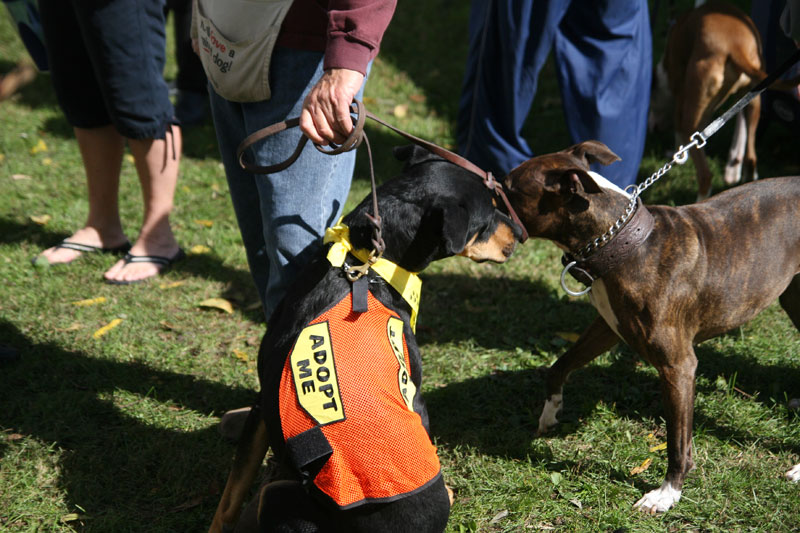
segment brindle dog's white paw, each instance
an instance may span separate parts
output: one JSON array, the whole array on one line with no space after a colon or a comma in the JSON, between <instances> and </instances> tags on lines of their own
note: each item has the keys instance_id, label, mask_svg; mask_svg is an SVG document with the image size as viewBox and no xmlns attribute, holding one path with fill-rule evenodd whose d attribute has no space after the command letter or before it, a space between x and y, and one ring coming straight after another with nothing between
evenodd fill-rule
<instances>
[{"instance_id":1,"label":"brindle dog's white paw","mask_svg":"<svg viewBox=\"0 0 800 533\"><path fill-rule=\"evenodd\" d=\"M562 398L562 394L556 394L549 397L546 402L539 420L539 426L537 432L537 436L540 436L558 424L557 416L561 411L563 403Z\"/></svg>"},{"instance_id":2,"label":"brindle dog's white paw","mask_svg":"<svg viewBox=\"0 0 800 533\"><path fill-rule=\"evenodd\" d=\"M794 466L788 471L785 474L786 479L792 482L796 482L800 481L800 464Z\"/></svg>"},{"instance_id":3,"label":"brindle dog's white paw","mask_svg":"<svg viewBox=\"0 0 800 533\"><path fill-rule=\"evenodd\" d=\"M675 505L680 499L682 491L673 489L670 483L664 482L661 487L645 494L634 506L635 507L646 513L653 514L665 512Z\"/></svg>"}]
</instances>

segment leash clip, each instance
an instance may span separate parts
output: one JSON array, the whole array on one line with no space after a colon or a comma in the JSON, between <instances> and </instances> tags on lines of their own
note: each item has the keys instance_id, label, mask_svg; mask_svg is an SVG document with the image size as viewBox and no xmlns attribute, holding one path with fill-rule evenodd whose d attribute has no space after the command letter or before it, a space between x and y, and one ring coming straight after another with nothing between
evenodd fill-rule
<instances>
[{"instance_id":1,"label":"leash clip","mask_svg":"<svg viewBox=\"0 0 800 533\"><path fill-rule=\"evenodd\" d=\"M381 257L382 253L375 250L372 250L366 262L358 266L351 266L346 263L343 263L342 268L348 281L352 283L356 282L365 275L366 275L369 270Z\"/></svg>"}]
</instances>

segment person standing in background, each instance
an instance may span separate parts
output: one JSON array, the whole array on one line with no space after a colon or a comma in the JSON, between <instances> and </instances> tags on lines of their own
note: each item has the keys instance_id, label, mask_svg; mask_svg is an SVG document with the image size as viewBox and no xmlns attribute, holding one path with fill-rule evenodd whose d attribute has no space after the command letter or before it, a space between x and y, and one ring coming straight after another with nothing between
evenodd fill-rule
<instances>
[{"instance_id":1,"label":"person standing in background","mask_svg":"<svg viewBox=\"0 0 800 533\"><path fill-rule=\"evenodd\" d=\"M176 126L163 72L166 39L163 0L38 0L52 82L59 104L74 131L82 157L87 180L89 210L86 223L69 238L43 252L34 260L57 264L70 263L86 252L126 254L103 275L111 284L130 284L152 278L183 257L169 222L177 180L181 151L181 129ZM131 247L123 229L118 202L120 173L126 143L132 153L143 194L144 214L138 238Z\"/></svg>"},{"instance_id":2,"label":"person standing in background","mask_svg":"<svg viewBox=\"0 0 800 533\"><path fill-rule=\"evenodd\" d=\"M234 208L247 255L249 267L268 320L297 273L321 247L325 228L334 225L340 216L349 191L355 163L355 150L332 157L320 153L309 143L290 168L271 174L253 174L242 169L236 157L236 148L245 137L262 128L292 117L300 117L300 129L291 129L268 138L248 149L247 157L254 165L269 166L287 159L303 133L320 146L344 141L353 128L349 107L353 99L361 97L368 70L395 9L396 0L288 0L257 1L235 0L195 0L193 38L209 79L209 93L213 120Z\"/></svg>"},{"instance_id":3,"label":"person standing in background","mask_svg":"<svg viewBox=\"0 0 800 533\"><path fill-rule=\"evenodd\" d=\"M645 0L611 0L600 2L589 0L473 0L469 25L469 50L458 115L457 136L460 155L501 176L535 154L521 134L536 93L539 74L552 48L567 128L574 143L590 139L601 140L623 160L603 168L602 174L622 189L636 181L645 141L652 67L652 43L648 6ZM534 122L535 127L548 127Z\"/></svg>"}]
</instances>

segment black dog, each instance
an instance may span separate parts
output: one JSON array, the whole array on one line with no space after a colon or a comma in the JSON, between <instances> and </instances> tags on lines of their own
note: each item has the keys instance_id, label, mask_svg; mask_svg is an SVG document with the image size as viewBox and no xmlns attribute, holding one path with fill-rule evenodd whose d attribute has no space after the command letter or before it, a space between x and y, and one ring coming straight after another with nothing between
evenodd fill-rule
<instances>
[{"instance_id":1,"label":"black dog","mask_svg":"<svg viewBox=\"0 0 800 533\"><path fill-rule=\"evenodd\" d=\"M434 448L430 441L427 411L420 394L422 362L413 332L417 288L402 274L421 272L430 262L459 254L476 261L503 262L511 255L522 230L496 208L494 194L473 174L415 146L395 150L396 157L407 162L401 175L378 188L379 210L382 220L385 249L383 259L400 268L401 283L388 283L377 264L355 283L347 275L364 262L363 253L344 253L349 242L354 250L372 249L371 198L366 199L343 219L344 236L306 267L270 319L258 358L261 393L244 426L231 473L210 530L214 532L231 529L239 518L241 506L269 447L273 451L279 474L261 487L258 500L250 505L236 531L369 532L443 532L451 506ZM355 347L356 355L347 355L340 341ZM377 327L367 331L357 328L368 322Z\"/></svg>"}]
</instances>

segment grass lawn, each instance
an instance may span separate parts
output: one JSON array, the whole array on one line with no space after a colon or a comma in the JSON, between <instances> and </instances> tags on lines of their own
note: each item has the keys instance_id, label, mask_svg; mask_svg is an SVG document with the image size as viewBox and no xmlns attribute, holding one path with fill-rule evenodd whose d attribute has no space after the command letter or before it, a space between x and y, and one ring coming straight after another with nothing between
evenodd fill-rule
<instances>
[{"instance_id":1,"label":"grass lawn","mask_svg":"<svg viewBox=\"0 0 800 533\"><path fill-rule=\"evenodd\" d=\"M76 143L43 74L0 108L0 344L17 349L21 360L0 366L0 532L200 532L209 527L234 451L216 432L221 413L250 403L256 391L255 356L265 327L249 275L211 123L187 131L173 222L180 244L190 251L190 257L157 281L134 286L109 286L100 279L113 258L93 256L66 267L34 268L29 259L81 226L86 214L85 180ZM785 482L781 473L800 460L800 423L786 402L800 395L800 336L776 304L741 328L699 346L694 451L697 469L690 475L678 507L662 516L644 516L630 507L644 492L660 485L666 468L665 430L656 371L623 344L575 374L566 387L562 425L543 439L534 436L543 400L545 370L596 315L586 298L569 299L558 286L560 252L548 242L530 241L505 265L479 265L457 257L428 268L417 333L425 366L424 390L445 476L456 495L447 532L590 531L794 531L800 521L800 487ZM404 129L445 146L454 145L456 111L466 49L468 2L434 0L400 4L364 98L369 109ZM534 149L544 152L569 146L556 84L550 65L543 72L527 131ZM760 176L799 174L797 135L773 124L759 140ZM693 201L696 189L691 163L673 170L644 195L647 202L678 205ZM123 164L121 206L128 234L133 238L141 220L140 192L131 158ZM371 123L368 129L381 181L398 172L389 148L404 141ZM0 16L0 74L9 71L26 53L4 14ZM648 138L641 179L663 165L671 133ZM718 175L731 133L728 126L708 143L716 190L724 188ZM369 192L365 151L360 152L350 206ZM213 297L231 302L232 312L202 304ZM663 14L656 22L656 56L662 48ZM175 67L171 61L164 76L174 79Z\"/></svg>"}]
</instances>

